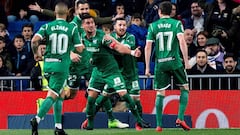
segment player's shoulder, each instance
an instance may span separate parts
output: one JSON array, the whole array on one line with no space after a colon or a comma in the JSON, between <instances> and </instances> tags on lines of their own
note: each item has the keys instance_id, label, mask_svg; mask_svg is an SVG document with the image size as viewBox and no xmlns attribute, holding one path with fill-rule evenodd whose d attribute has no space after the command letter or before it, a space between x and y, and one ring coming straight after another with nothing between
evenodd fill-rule
<instances>
[{"instance_id":1,"label":"player's shoulder","mask_svg":"<svg viewBox=\"0 0 240 135\"><path fill-rule=\"evenodd\" d=\"M100 29L97 29L96 31L96 35L103 36L106 34Z\"/></svg>"}]
</instances>

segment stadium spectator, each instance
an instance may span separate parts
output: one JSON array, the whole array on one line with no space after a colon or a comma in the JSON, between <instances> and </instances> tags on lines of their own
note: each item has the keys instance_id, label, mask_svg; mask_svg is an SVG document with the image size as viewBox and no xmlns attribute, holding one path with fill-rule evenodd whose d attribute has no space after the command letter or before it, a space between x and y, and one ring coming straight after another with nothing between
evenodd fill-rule
<instances>
[{"instance_id":1,"label":"stadium spectator","mask_svg":"<svg viewBox=\"0 0 240 135\"><path fill-rule=\"evenodd\" d=\"M30 76L31 76L31 80L33 85L34 90L41 90L45 91L48 90L47 87L48 83L45 77L44 78L43 65L43 58L44 57L35 59L36 63L34 67L32 68ZM45 40L41 40L39 43L38 51L43 57L46 49L46 42ZM40 80L39 82L39 76L43 77L42 78L41 82Z\"/></svg>"},{"instance_id":2,"label":"stadium spectator","mask_svg":"<svg viewBox=\"0 0 240 135\"><path fill-rule=\"evenodd\" d=\"M205 50L207 51L208 55L208 60L211 67L218 71L222 71L223 69L223 61L224 53L221 49L221 44L218 38L209 38L206 43L206 47Z\"/></svg>"},{"instance_id":3,"label":"stadium spectator","mask_svg":"<svg viewBox=\"0 0 240 135\"><path fill-rule=\"evenodd\" d=\"M144 50L146 42L147 28L146 29L143 25L143 20L140 14L138 13L136 13L132 15L130 26L127 28L127 32L128 32L134 35L136 40L135 39L136 43L136 46L140 46L141 48L140 47L141 52L144 52ZM141 57L137 58L137 61L142 62L144 62L144 53L142 53Z\"/></svg>"},{"instance_id":4,"label":"stadium spectator","mask_svg":"<svg viewBox=\"0 0 240 135\"><path fill-rule=\"evenodd\" d=\"M7 67L4 59L2 55L0 55L0 76L12 76L12 74ZM11 90L11 86L10 88L11 85L10 80L1 80L1 84L0 85L2 89L3 87L3 90Z\"/></svg>"},{"instance_id":5,"label":"stadium spectator","mask_svg":"<svg viewBox=\"0 0 240 135\"><path fill-rule=\"evenodd\" d=\"M237 68L240 69L240 47L239 45L240 41L240 37L239 39L240 35L240 6L237 7L233 9L233 14L232 18L231 25L230 29L223 31L222 37L228 39L232 41L233 45L232 44L233 48L232 51L237 58Z\"/></svg>"},{"instance_id":6,"label":"stadium spectator","mask_svg":"<svg viewBox=\"0 0 240 135\"><path fill-rule=\"evenodd\" d=\"M157 20L158 18L159 20L158 11L158 4L163 0L147 0L147 1L144 8L143 13L143 17L146 22L147 27L150 23L151 23Z\"/></svg>"},{"instance_id":7,"label":"stadium spectator","mask_svg":"<svg viewBox=\"0 0 240 135\"><path fill-rule=\"evenodd\" d=\"M0 23L0 36L4 37L4 38L6 45L5 44L5 49L7 49L8 53L11 45L12 40L11 42L11 39L9 37L8 33L7 32L6 26L4 24Z\"/></svg>"},{"instance_id":8,"label":"stadium spectator","mask_svg":"<svg viewBox=\"0 0 240 135\"><path fill-rule=\"evenodd\" d=\"M206 51L204 50L198 50L196 54L196 63L191 69L187 70L187 73L190 75L194 75L211 74L216 74L217 72L216 70L211 67L208 63L208 56ZM190 84L192 84L192 89L199 90L197 89L201 89L208 90L210 85L209 83L209 79L208 78L204 78L198 77L200 78L194 78L190 80ZM216 89L216 86L212 86L211 89ZM213 83L213 80L211 84L219 84L217 83Z\"/></svg>"},{"instance_id":9,"label":"stadium spectator","mask_svg":"<svg viewBox=\"0 0 240 135\"><path fill-rule=\"evenodd\" d=\"M5 66L7 67L10 72L12 71L12 67L11 58L10 54L7 52L6 47L5 38L1 36L0 37L0 54L2 57L4 61Z\"/></svg>"},{"instance_id":10,"label":"stadium spectator","mask_svg":"<svg viewBox=\"0 0 240 135\"><path fill-rule=\"evenodd\" d=\"M31 69L33 68L34 64L35 63L30 55L24 47L25 41L23 36L21 35L16 35L13 40L13 44L15 48L11 54L11 62L13 66L12 72L16 77L25 76L30 76ZM16 80L16 90L22 90L20 89L26 90L29 86L29 82L27 80L19 81L21 80ZM21 81L22 83L22 88L21 85Z\"/></svg>"},{"instance_id":11,"label":"stadium spectator","mask_svg":"<svg viewBox=\"0 0 240 135\"><path fill-rule=\"evenodd\" d=\"M197 48L193 41L194 39L194 34L192 30L190 29L185 29L184 32L184 38L187 44L188 48L188 55L189 59L197 54L196 53Z\"/></svg>"},{"instance_id":12,"label":"stadium spectator","mask_svg":"<svg viewBox=\"0 0 240 135\"><path fill-rule=\"evenodd\" d=\"M0 23L2 23L6 26L8 26L7 15L6 14L4 4L3 6L1 2L0 4Z\"/></svg>"},{"instance_id":13,"label":"stadium spectator","mask_svg":"<svg viewBox=\"0 0 240 135\"><path fill-rule=\"evenodd\" d=\"M101 28L105 34L109 34L113 31L113 27L112 24L103 24L101 27Z\"/></svg>"},{"instance_id":14,"label":"stadium spectator","mask_svg":"<svg viewBox=\"0 0 240 135\"><path fill-rule=\"evenodd\" d=\"M224 47L225 47L226 51L231 52L232 47L231 40L226 39L221 36L224 33L221 31L225 31L229 29L230 29L231 25L232 10L233 8L231 5L231 1L229 0L215 0L215 2L210 5L206 12L208 12L208 15L205 22L205 30L214 37L218 38Z\"/></svg>"},{"instance_id":15,"label":"stadium spectator","mask_svg":"<svg viewBox=\"0 0 240 135\"><path fill-rule=\"evenodd\" d=\"M204 13L202 8L197 1L193 1L195 2L192 2L191 7L191 16L187 18L183 18L184 26L185 29L191 29L193 32L194 36L199 33L199 32L204 30L204 23L206 16Z\"/></svg>"},{"instance_id":16,"label":"stadium spectator","mask_svg":"<svg viewBox=\"0 0 240 135\"><path fill-rule=\"evenodd\" d=\"M75 14L84 13L89 13L90 11L90 6L87 0L77 0L75 1L75 5L76 11L75 9ZM55 15L53 11L48 9L41 8L39 5L35 4L30 4L29 6L30 10L33 10L49 16L53 18L55 18ZM110 16L112 17L102 17L96 16L94 19L96 20L96 24L101 25L101 24L112 23L112 21L113 21L117 18L123 17L123 14L119 15L117 15L114 17Z\"/></svg>"},{"instance_id":17,"label":"stadium spectator","mask_svg":"<svg viewBox=\"0 0 240 135\"><path fill-rule=\"evenodd\" d=\"M207 31L201 31L197 34L196 39L197 50L198 49L204 49L206 45L207 39L208 41L208 36L209 36Z\"/></svg>"},{"instance_id":18,"label":"stadium spectator","mask_svg":"<svg viewBox=\"0 0 240 135\"><path fill-rule=\"evenodd\" d=\"M122 4L124 3L119 3L121 2L117 3L115 8L115 12L113 16L113 18L118 15L120 16L121 15L126 19L127 23L128 24L129 24L131 20L131 16L127 14L126 13L125 9L125 5Z\"/></svg>"},{"instance_id":19,"label":"stadium spectator","mask_svg":"<svg viewBox=\"0 0 240 135\"><path fill-rule=\"evenodd\" d=\"M240 72L236 67L237 63L236 58L232 53L228 53L224 55L224 61L223 63L224 67L224 71L222 73L227 75L228 74L239 74ZM238 79L237 77L234 77L230 78L222 78L221 81L221 89L226 90L238 90Z\"/></svg>"},{"instance_id":20,"label":"stadium spectator","mask_svg":"<svg viewBox=\"0 0 240 135\"><path fill-rule=\"evenodd\" d=\"M13 1L11 6L13 6L10 9L10 15L8 15L8 22L13 22L17 20L20 21L28 21L26 22L30 21L31 23L35 23L39 21L39 19L37 15L38 13L34 11L32 11L28 9L28 5L32 4L34 2L30 0L16 0L18 1Z\"/></svg>"},{"instance_id":21,"label":"stadium spectator","mask_svg":"<svg viewBox=\"0 0 240 135\"><path fill-rule=\"evenodd\" d=\"M35 26L31 23L25 23L22 27L22 34L24 38L25 42L24 47L24 49L26 49L30 56L30 58L34 59L31 46L31 41L34 31L33 33L34 27Z\"/></svg>"}]
</instances>

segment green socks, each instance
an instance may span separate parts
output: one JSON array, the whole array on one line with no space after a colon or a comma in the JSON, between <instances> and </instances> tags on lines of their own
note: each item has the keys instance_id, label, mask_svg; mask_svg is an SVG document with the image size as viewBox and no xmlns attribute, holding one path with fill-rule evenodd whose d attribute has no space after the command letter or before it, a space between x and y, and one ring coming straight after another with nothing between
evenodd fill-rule
<instances>
[{"instance_id":1,"label":"green socks","mask_svg":"<svg viewBox=\"0 0 240 135\"><path fill-rule=\"evenodd\" d=\"M129 94L125 94L125 95L121 97L128 103L129 107L129 108L136 119L138 123L142 123L142 120L138 112L135 104L131 97L130 98Z\"/></svg>"},{"instance_id":2,"label":"green socks","mask_svg":"<svg viewBox=\"0 0 240 135\"><path fill-rule=\"evenodd\" d=\"M155 103L156 109L156 118L157 126L163 127L162 126L162 116L163 102L164 96L160 95L158 95L157 94Z\"/></svg>"},{"instance_id":3,"label":"green socks","mask_svg":"<svg viewBox=\"0 0 240 135\"><path fill-rule=\"evenodd\" d=\"M42 104L37 115L38 117L42 119L47 113L52 106L55 101L54 100L52 97L47 97Z\"/></svg>"},{"instance_id":4,"label":"green socks","mask_svg":"<svg viewBox=\"0 0 240 135\"><path fill-rule=\"evenodd\" d=\"M88 95L87 103L87 107L86 112L88 120L88 127L93 128L93 126L94 122L93 122L95 114L95 101L96 99L89 96Z\"/></svg>"},{"instance_id":5,"label":"green socks","mask_svg":"<svg viewBox=\"0 0 240 135\"><path fill-rule=\"evenodd\" d=\"M63 98L59 97L58 97L56 101L53 105L54 113L54 117L55 123L62 123L62 108Z\"/></svg>"},{"instance_id":6,"label":"green socks","mask_svg":"<svg viewBox=\"0 0 240 135\"><path fill-rule=\"evenodd\" d=\"M112 112L112 105L110 100L109 97L105 97L107 98L104 103L103 106L104 107L106 112L108 116L108 119L113 120L115 119Z\"/></svg>"},{"instance_id":7,"label":"green socks","mask_svg":"<svg viewBox=\"0 0 240 135\"><path fill-rule=\"evenodd\" d=\"M142 116L142 105L140 101L141 100L135 100L135 103L137 107L138 112L140 116L141 118Z\"/></svg>"},{"instance_id":8,"label":"green socks","mask_svg":"<svg viewBox=\"0 0 240 135\"><path fill-rule=\"evenodd\" d=\"M178 117L180 120L184 120L184 115L188 102L189 95L189 91L187 90L181 90L180 101L179 109L178 113Z\"/></svg>"}]
</instances>

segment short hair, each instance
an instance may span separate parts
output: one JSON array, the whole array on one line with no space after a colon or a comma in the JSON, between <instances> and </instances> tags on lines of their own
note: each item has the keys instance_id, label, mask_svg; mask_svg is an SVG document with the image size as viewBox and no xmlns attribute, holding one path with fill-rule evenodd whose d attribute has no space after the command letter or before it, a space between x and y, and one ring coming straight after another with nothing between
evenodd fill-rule
<instances>
[{"instance_id":1,"label":"short hair","mask_svg":"<svg viewBox=\"0 0 240 135\"><path fill-rule=\"evenodd\" d=\"M5 38L1 36L0 37L0 41L1 41L5 43Z\"/></svg>"},{"instance_id":2,"label":"short hair","mask_svg":"<svg viewBox=\"0 0 240 135\"><path fill-rule=\"evenodd\" d=\"M140 19L142 22L142 15L141 17L140 13L135 13L132 15L132 19Z\"/></svg>"},{"instance_id":3,"label":"short hair","mask_svg":"<svg viewBox=\"0 0 240 135\"><path fill-rule=\"evenodd\" d=\"M88 4L90 3L86 0L76 0L75 2L75 6L78 6L80 4ZM90 5L89 4L89 6L90 6Z\"/></svg>"},{"instance_id":4,"label":"short hair","mask_svg":"<svg viewBox=\"0 0 240 135\"><path fill-rule=\"evenodd\" d=\"M237 60L236 56L232 53L226 53L223 58L225 62L225 58L226 59L230 57L233 58L234 61L238 61Z\"/></svg>"},{"instance_id":5,"label":"short hair","mask_svg":"<svg viewBox=\"0 0 240 135\"><path fill-rule=\"evenodd\" d=\"M13 41L15 41L15 39L19 38L23 40L24 43L25 41L24 36L20 34L18 34L14 37Z\"/></svg>"},{"instance_id":6,"label":"short hair","mask_svg":"<svg viewBox=\"0 0 240 135\"><path fill-rule=\"evenodd\" d=\"M208 55L208 54L206 50L202 49L198 49L196 53L196 55L200 52L202 52L206 54L207 57Z\"/></svg>"},{"instance_id":7,"label":"short hair","mask_svg":"<svg viewBox=\"0 0 240 135\"><path fill-rule=\"evenodd\" d=\"M5 24L1 23L0 24L0 30L6 30L6 28Z\"/></svg>"},{"instance_id":8,"label":"short hair","mask_svg":"<svg viewBox=\"0 0 240 135\"><path fill-rule=\"evenodd\" d=\"M126 21L126 19L121 17L122 18L116 18L114 22L113 21L113 25L115 25L117 21L120 21L118 20L123 21L123 20Z\"/></svg>"},{"instance_id":9,"label":"short hair","mask_svg":"<svg viewBox=\"0 0 240 135\"><path fill-rule=\"evenodd\" d=\"M172 3L168 1L163 1L165 2L161 2L159 5L159 9L161 12L161 14L168 15L170 15L172 11L171 12L172 8Z\"/></svg>"},{"instance_id":10,"label":"short hair","mask_svg":"<svg viewBox=\"0 0 240 135\"><path fill-rule=\"evenodd\" d=\"M80 18L83 20L91 18L95 19L92 17L94 16L92 16L88 13L84 13L80 15Z\"/></svg>"},{"instance_id":11,"label":"short hair","mask_svg":"<svg viewBox=\"0 0 240 135\"><path fill-rule=\"evenodd\" d=\"M30 27L33 31L34 29L34 25L31 23L27 23L23 24L22 28L22 32L25 27Z\"/></svg>"},{"instance_id":12,"label":"short hair","mask_svg":"<svg viewBox=\"0 0 240 135\"><path fill-rule=\"evenodd\" d=\"M55 9L56 14L63 15L67 15L68 13L68 8L67 4L64 3L64 2L60 2L56 4Z\"/></svg>"}]
</instances>

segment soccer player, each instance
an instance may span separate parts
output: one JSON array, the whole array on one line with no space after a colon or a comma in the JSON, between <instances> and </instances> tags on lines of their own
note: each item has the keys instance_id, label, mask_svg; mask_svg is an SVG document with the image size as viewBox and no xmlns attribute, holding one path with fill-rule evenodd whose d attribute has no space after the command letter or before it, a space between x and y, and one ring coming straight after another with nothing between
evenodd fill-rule
<instances>
[{"instance_id":1,"label":"soccer player","mask_svg":"<svg viewBox=\"0 0 240 135\"><path fill-rule=\"evenodd\" d=\"M176 125L181 127L185 130L190 130L189 126L185 123L184 118L184 114L187 106L189 93L188 78L187 78L185 69L187 69L190 67L188 63L187 47L186 43L184 39L183 31L183 27L180 21L170 18L172 6L170 2L164 2L160 3L158 12L160 17L160 19L154 22L150 25L148 29L147 42L145 49L145 56L146 68L145 73L148 77L150 74L150 59L153 40L156 45L156 59L154 75L155 75L154 80L154 87L156 91L156 100L155 104L156 108L156 116L157 126L156 131L161 133L162 129L162 115L163 101L165 94L165 90L170 86L171 76L174 76L176 85L178 85L181 91L180 100L180 104L178 113L178 117L176 121ZM179 49L180 48L183 57L184 65L183 67Z\"/></svg>"},{"instance_id":2,"label":"soccer player","mask_svg":"<svg viewBox=\"0 0 240 135\"><path fill-rule=\"evenodd\" d=\"M113 88L129 105L131 110L137 121L136 130L142 130L142 120L135 106L134 102L127 92L125 85L125 83L113 54L116 51L123 54L130 54L134 56L139 57L141 54L138 49L132 50L122 45L117 41L109 35L104 35L102 31L96 29L94 18L88 14L84 14L82 17L82 26L85 32L82 36L84 45L86 46L86 50L92 52L92 61L91 61L94 66L88 88L88 94L86 114L87 114L88 124L86 129L91 130L93 129L95 112L95 101L98 96L102 91L107 84L109 88ZM105 93L109 93L106 90Z\"/></svg>"},{"instance_id":3,"label":"soccer player","mask_svg":"<svg viewBox=\"0 0 240 135\"><path fill-rule=\"evenodd\" d=\"M46 38L46 52L44 56L44 71L45 75L48 80L48 87L49 89L46 98L40 108L38 113L35 117L31 119L30 123L32 127L32 135L38 135L38 125L40 121L46 114L54 103L54 113L57 115L54 115L55 125L55 135L66 135L65 131L63 130L61 122L62 122L61 118L62 110L62 104L64 96L63 87L66 81L67 77L69 73L70 59L70 52L74 45L80 53L84 47L81 43L79 39L79 35L78 31L76 27L66 22L67 12L68 14L68 8L66 4L62 3L59 3L55 6L56 20L46 24L42 26L39 30L34 36L32 40L32 48L34 55L35 59L42 58L41 54L37 52L39 44L38 43L41 39Z\"/></svg>"},{"instance_id":4,"label":"soccer player","mask_svg":"<svg viewBox=\"0 0 240 135\"><path fill-rule=\"evenodd\" d=\"M115 55L116 56L114 57L118 59L118 63L120 67L121 72L126 83L126 87L130 96L131 96L135 103L140 116L142 117L142 105L140 101L140 90L138 72L136 58L130 55ZM114 28L114 32L110 35L113 37L119 42L123 45L131 49L136 49L135 43L135 39L134 35L131 34L126 31L127 29L127 23L125 19L123 18L119 18L115 20ZM149 124L143 121L145 126L147 127L151 126Z\"/></svg>"}]
</instances>

